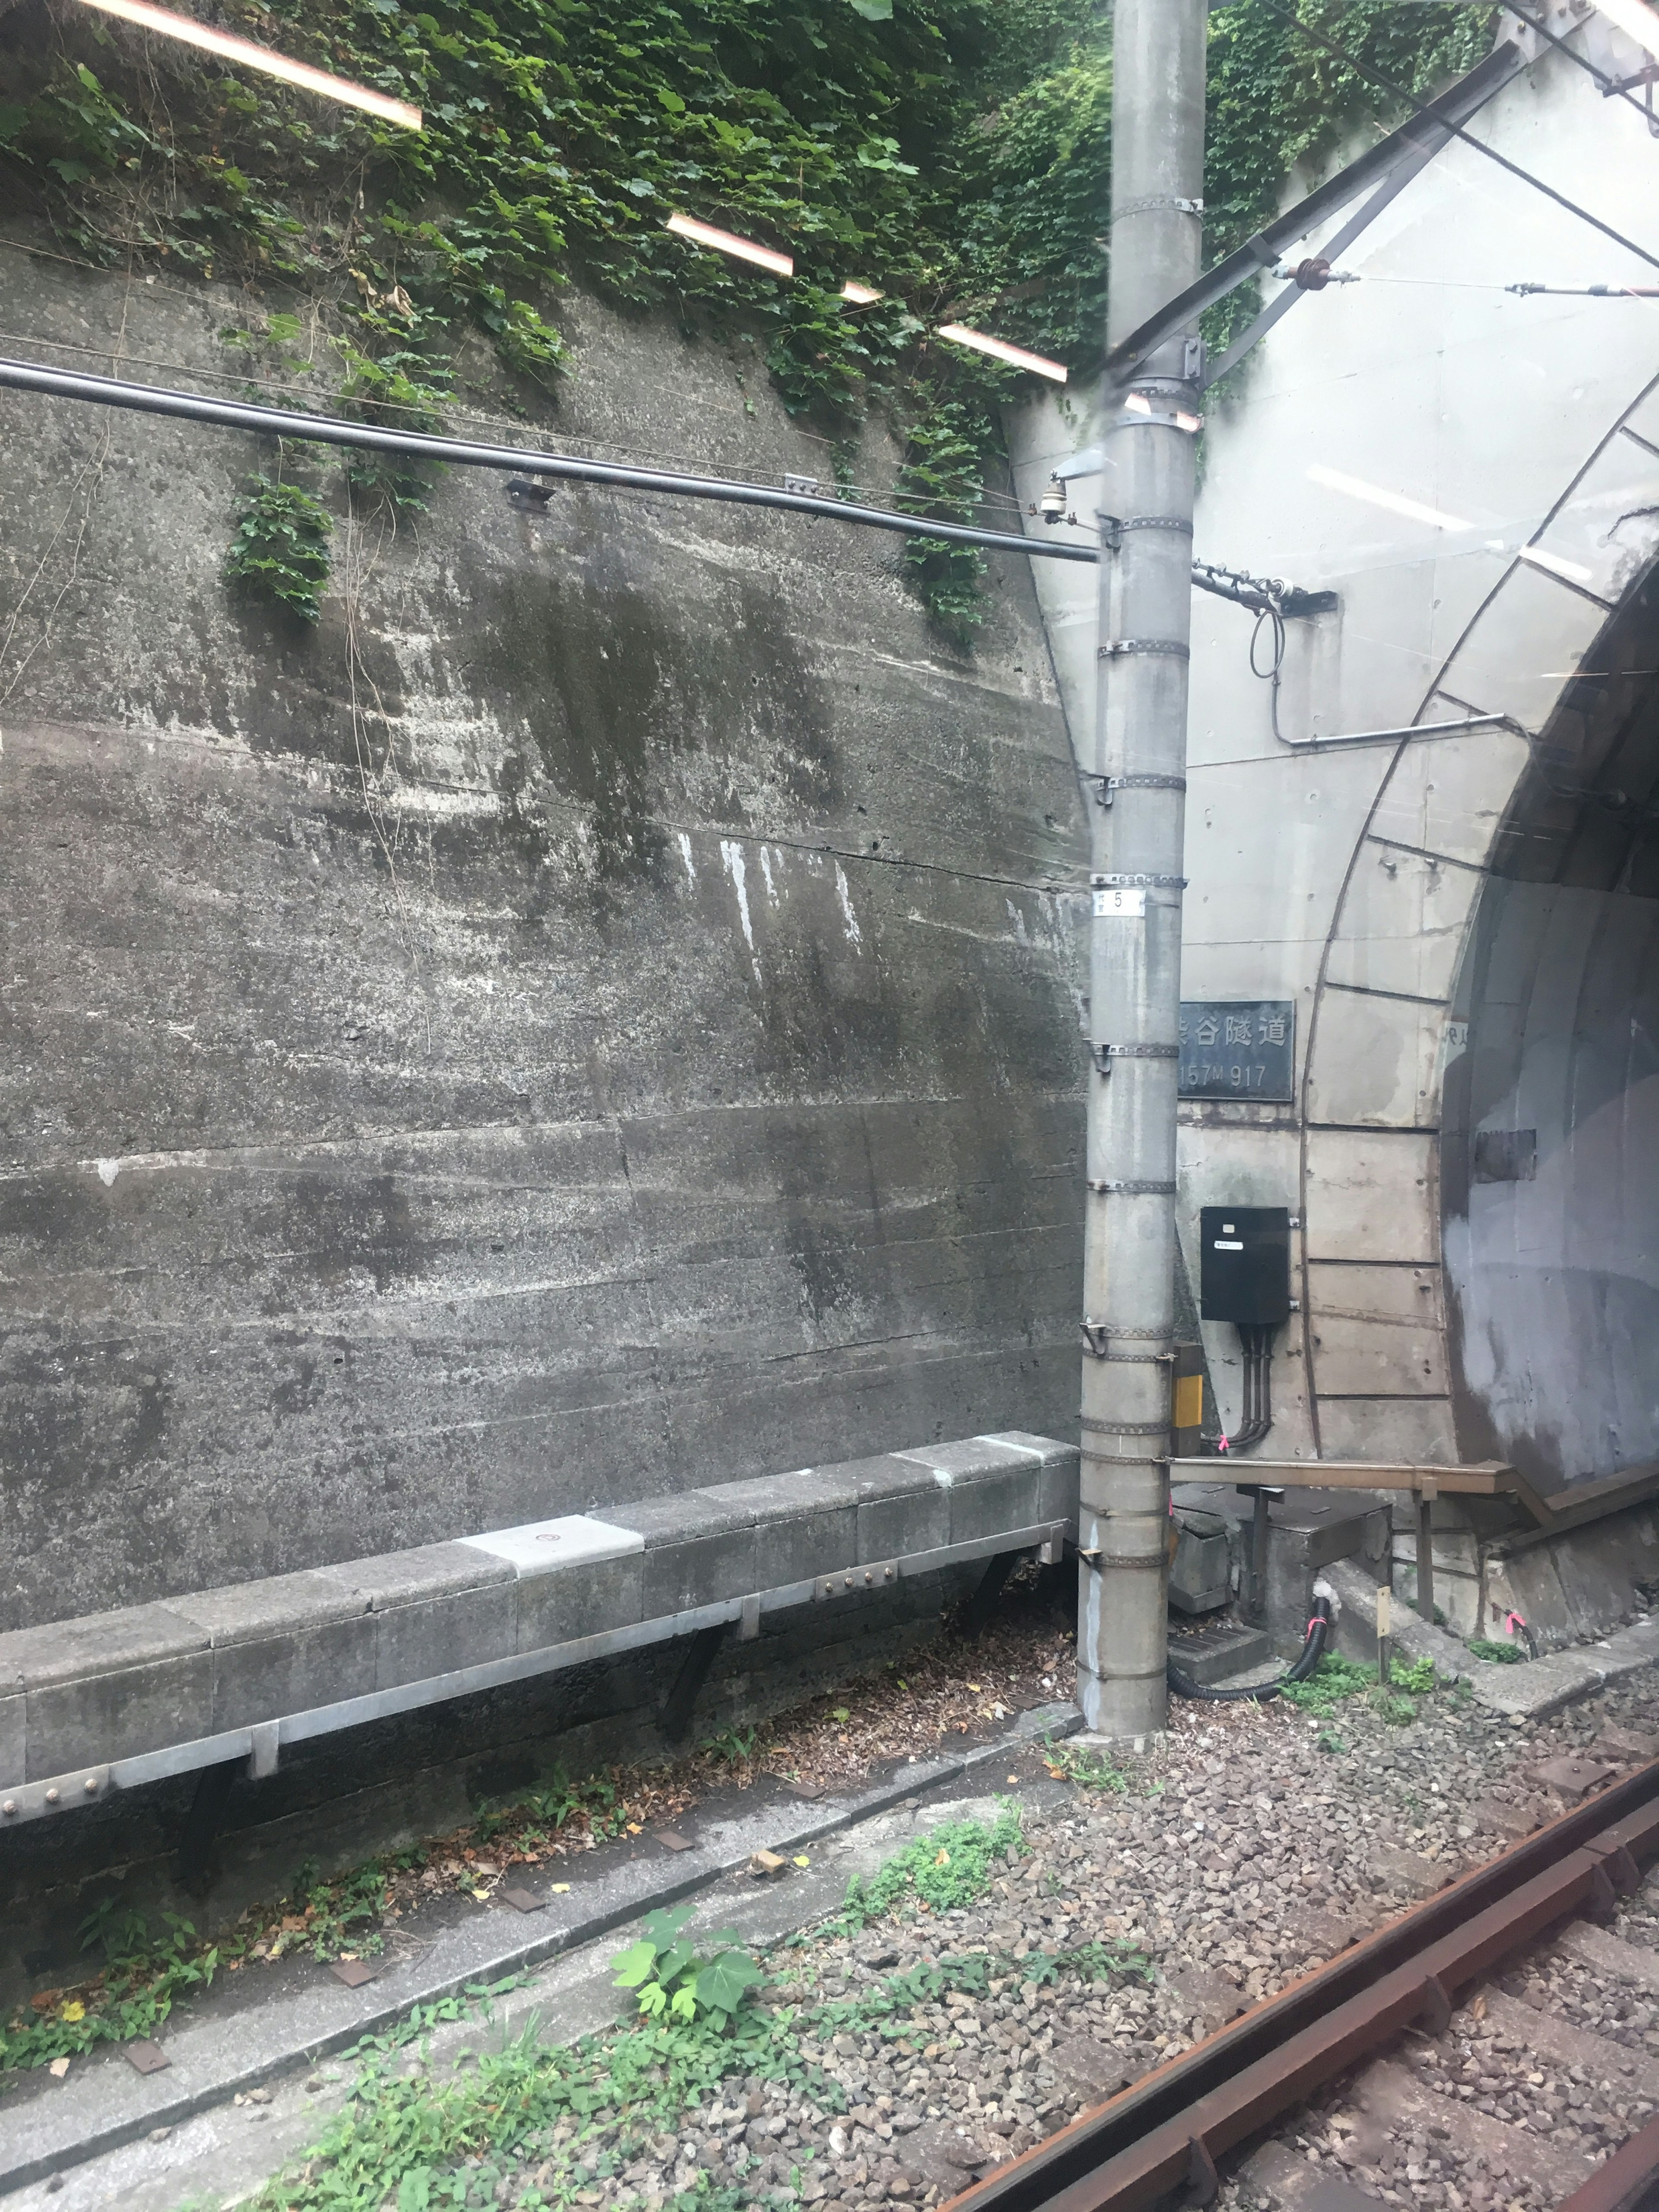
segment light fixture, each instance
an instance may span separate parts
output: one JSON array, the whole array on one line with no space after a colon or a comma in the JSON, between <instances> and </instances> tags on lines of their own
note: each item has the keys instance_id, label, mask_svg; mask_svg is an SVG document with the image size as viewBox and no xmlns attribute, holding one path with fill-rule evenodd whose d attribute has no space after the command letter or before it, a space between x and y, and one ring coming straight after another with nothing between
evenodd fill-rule
<instances>
[{"instance_id":1,"label":"light fixture","mask_svg":"<svg viewBox=\"0 0 1659 2212\"><path fill-rule=\"evenodd\" d=\"M1540 568L1576 584L1587 584L1591 580L1593 572L1587 567L1547 552L1534 545L1525 545L1517 549L1517 557Z\"/></svg>"},{"instance_id":2,"label":"light fixture","mask_svg":"<svg viewBox=\"0 0 1659 2212\"><path fill-rule=\"evenodd\" d=\"M792 258L678 212L667 218L665 226L670 232L691 240L708 248L752 263L781 276L793 276L794 265Z\"/></svg>"},{"instance_id":3,"label":"light fixture","mask_svg":"<svg viewBox=\"0 0 1659 2212\"><path fill-rule=\"evenodd\" d=\"M1068 381L1068 370L1062 365L988 335L953 323L939 327L938 336L1060 383Z\"/></svg>"},{"instance_id":4,"label":"light fixture","mask_svg":"<svg viewBox=\"0 0 1659 2212\"><path fill-rule=\"evenodd\" d=\"M416 106L290 58L277 52L143 0L85 0L85 4L345 105L351 106L404 128L419 131L422 126L422 111Z\"/></svg>"},{"instance_id":5,"label":"light fixture","mask_svg":"<svg viewBox=\"0 0 1659 2212\"><path fill-rule=\"evenodd\" d=\"M1443 530L1467 531L1476 527L1473 523L1322 465L1310 465L1306 472L1310 480L1393 513Z\"/></svg>"},{"instance_id":6,"label":"light fixture","mask_svg":"<svg viewBox=\"0 0 1659 2212\"><path fill-rule=\"evenodd\" d=\"M875 303L885 296L881 291L853 280L849 280L843 283L840 295L843 301L860 305Z\"/></svg>"},{"instance_id":7,"label":"light fixture","mask_svg":"<svg viewBox=\"0 0 1659 2212\"><path fill-rule=\"evenodd\" d=\"M1595 0L1598 11L1656 58L1659 60L1659 15L1642 0Z\"/></svg>"}]
</instances>

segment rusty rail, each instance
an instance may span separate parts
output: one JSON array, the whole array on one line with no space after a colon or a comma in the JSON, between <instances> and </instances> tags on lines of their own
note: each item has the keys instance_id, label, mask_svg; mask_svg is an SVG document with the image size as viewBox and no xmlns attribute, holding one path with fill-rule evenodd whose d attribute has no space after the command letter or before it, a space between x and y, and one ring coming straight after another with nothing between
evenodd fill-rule
<instances>
[{"instance_id":1,"label":"rusty rail","mask_svg":"<svg viewBox=\"0 0 1659 2212\"><path fill-rule=\"evenodd\" d=\"M1413 2026L1443 2030L1461 1990L1568 1916L1608 1917L1619 1895L1636 1887L1643 1863L1659 1856L1659 1762L1524 1839L1336 1959L956 2197L950 2212L1148 2212L1177 2190L1206 2203L1218 2187L1218 2161L1305 2100L1316 2089ZM1576 2196L1572 2212L1625 2212L1642 2203L1640 2168L1630 2166L1622 2194ZM1617 2163L1612 2160L1587 2187L1594 2191Z\"/></svg>"},{"instance_id":2,"label":"rusty rail","mask_svg":"<svg viewBox=\"0 0 1659 2212\"><path fill-rule=\"evenodd\" d=\"M1630 2139L1559 2209L1559 2212L1651 2212L1659 2200L1659 2121L1652 2121Z\"/></svg>"}]
</instances>

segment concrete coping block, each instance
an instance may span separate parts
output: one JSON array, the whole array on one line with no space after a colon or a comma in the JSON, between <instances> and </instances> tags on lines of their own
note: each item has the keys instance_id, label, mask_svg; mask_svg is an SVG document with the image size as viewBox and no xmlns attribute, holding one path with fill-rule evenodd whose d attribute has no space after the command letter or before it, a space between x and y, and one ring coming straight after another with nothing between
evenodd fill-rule
<instances>
[{"instance_id":1,"label":"concrete coping block","mask_svg":"<svg viewBox=\"0 0 1659 2212\"><path fill-rule=\"evenodd\" d=\"M883 1454L843 1462L828 1463L811 1471L816 1479L836 1501L864 1504L882 1499L931 1492L934 1480L932 1471L911 1458L895 1454Z\"/></svg>"},{"instance_id":2,"label":"concrete coping block","mask_svg":"<svg viewBox=\"0 0 1659 2212\"><path fill-rule=\"evenodd\" d=\"M726 1488L748 1492L750 1485L739 1484L711 1490L696 1490L606 1510L611 1520L620 1529L638 1533L647 1551L752 1528L757 1517L753 1501L746 1496L735 1501L725 1494Z\"/></svg>"},{"instance_id":3,"label":"concrete coping block","mask_svg":"<svg viewBox=\"0 0 1659 2212\"><path fill-rule=\"evenodd\" d=\"M520 1578L638 1554L646 1547L641 1533L587 1516L569 1516L530 1523L459 1540L460 1544L510 1565Z\"/></svg>"},{"instance_id":4,"label":"concrete coping block","mask_svg":"<svg viewBox=\"0 0 1659 2212\"><path fill-rule=\"evenodd\" d=\"M708 1487L701 1494L736 1512L743 1512L758 1526L775 1521L797 1519L804 1516L849 1509L857 1504L857 1491L833 1469L805 1469L777 1477L753 1479Z\"/></svg>"},{"instance_id":5,"label":"concrete coping block","mask_svg":"<svg viewBox=\"0 0 1659 2212\"><path fill-rule=\"evenodd\" d=\"M167 1604L153 1603L14 1631L0 1636L0 1692L24 1688L33 1690L73 1680L113 1674L207 1650L209 1632Z\"/></svg>"},{"instance_id":6,"label":"concrete coping block","mask_svg":"<svg viewBox=\"0 0 1659 2212\"><path fill-rule=\"evenodd\" d=\"M315 1571L332 1584L358 1598L362 1610L380 1613L516 1579L514 1568L505 1560L458 1540L366 1558Z\"/></svg>"},{"instance_id":7,"label":"concrete coping block","mask_svg":"<svg viewBox=\"0 0 1659 2212\"><path fill-rule=\"evenodd\" d=\"M204 1632L215 1650L264 1641L360 1615L365 1609L360 1596L319 1571L302 1571L205 1591L168 1601L168 1608Z\"/></svg>"},{"instance_id":8,"label":"concrete coping block","mask_svg":"<svg viewBox=\"0 0 1659 2212\"><path fill-rule=\"evenodd\" d=\"M971 1440L975 1443L1006 1447L1018 1453L1030 1453L1047 1467L1079 1460L1080 1446L1029 1432L1011 1431L986 1434Z\"/></svg>"},{"instance_id":9,"label":"concrete coping block","mask_svg":"<svg viewBox=\"0 0 1659 2212\"><path fill-rule=\"evenodd\" d=\"M941 1486L951 1487L956 1482L1021 1469L1032 1470L1032 1456L1027 1450L989 1437L979 1437L901 1452L894 1456L930 1468Z\"/></svg>"}]
</instances>

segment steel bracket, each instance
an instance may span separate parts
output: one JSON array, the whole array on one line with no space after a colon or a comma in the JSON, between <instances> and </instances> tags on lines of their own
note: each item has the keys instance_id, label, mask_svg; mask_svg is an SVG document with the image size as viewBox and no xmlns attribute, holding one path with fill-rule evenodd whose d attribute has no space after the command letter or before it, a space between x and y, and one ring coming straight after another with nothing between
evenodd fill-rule
<instances>
[{"instance_id":1,"label":"steel bracket","mask_svg":"<svg viewBox=\"0 0 1659 2212\"><path fill-rule=\"evenodd\" d=\"M854 1568L818 1578L812 1588L815 1600L825 1601L891 1585L899 1579L899 1567L896 1559Z\"/></svg>"},{"instance_id":2,"label":"steel bracket","mask_svg":"<svg viewBox=\"0 0 1659 2212\"><path fill-rule=\"evenodd\" d=\"M1092 1192L1104 1195L1176 1195L1178 1188L1176 1182L1168 1181L1133 1181L1089 1178L1087 1187Z\"/></svg>"}]
</instances>

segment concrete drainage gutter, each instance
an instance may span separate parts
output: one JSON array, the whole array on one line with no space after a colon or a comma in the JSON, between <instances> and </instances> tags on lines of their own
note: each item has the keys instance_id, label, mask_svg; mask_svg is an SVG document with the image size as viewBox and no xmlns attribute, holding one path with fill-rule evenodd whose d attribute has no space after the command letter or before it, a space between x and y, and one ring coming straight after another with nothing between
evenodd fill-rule
<instances>
[{"instance_id":1,"label":"concrete drainage gutter","mask_svg":"<svg viewBox=\"0 0 1659 2212\"><path fill-rule=\"evenodd\" d=\"M1437 1626L1422 1620L1402 1602L1394 1606L1390 1634L1398 1656L1407 1662L1431 1657L1442 1680L1467 1680L1480 1704L1517 1721L1541 1717L1659 1662L1659 1619L1637 1623L1592 1644L1573 1647L1515 1665L1475 1660L1460 1641ZM1324 1571L1342 1605L1335 1643L1340 1652L1356 1662L1375 1662L1376 1583L1352 1563L1343 1562Z\"/></svg>"},{"instance_id":2,"label":"concrete drainage gutter","mask_svg":"<svg viewBox=\"0 0 1659 2212\"><path fill-rule=\"evenodd\" d=\"M140 2075L113 2047L76 2065L64 2085L35 2076L0 2104L0 2197L141 2139L392 2026L415 2008L499 1981L601 1937L655 1908L693 1895L742 1867L759 1848L789 1856L926 1793L982 1773L988 1782L1015 1748L1077 1732L1082 1719L1075 1706L1061 1703L1026 1712L999 1739L952 1757L904 1765L891 1779L833 1805L787 1807L775 1803L712 1824L690 1850L627 1863L526 1916L504 1905L487 1910L386 1964L370 1983L349 1989L321 1966L304 1988L222 2018L177 2015L165 2033L166 2070ZM779 1899L787 1907L794 1885L784 1884Z\"/></svg>"}]
</instances>

